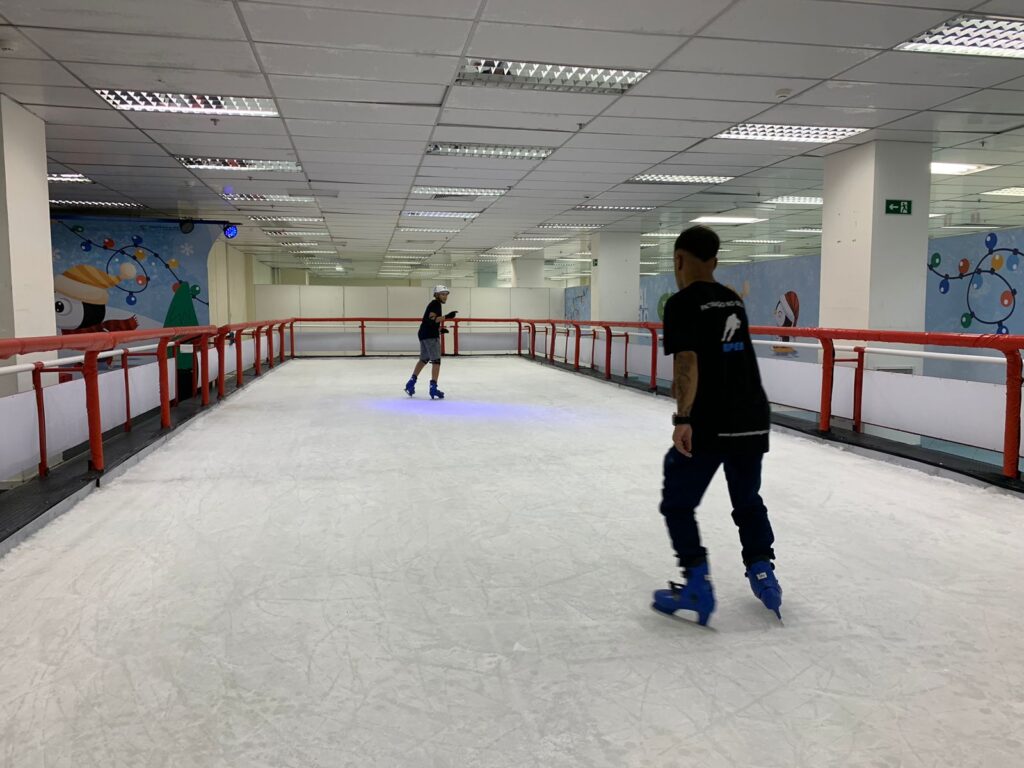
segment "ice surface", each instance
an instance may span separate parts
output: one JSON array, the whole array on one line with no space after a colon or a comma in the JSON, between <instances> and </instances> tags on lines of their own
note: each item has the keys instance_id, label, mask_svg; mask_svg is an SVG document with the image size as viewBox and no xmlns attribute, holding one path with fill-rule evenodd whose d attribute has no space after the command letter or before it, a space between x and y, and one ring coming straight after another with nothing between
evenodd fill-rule
<instances>
[{"instance_id":1,"label":"ice surface","mask_svg":"<svg viewBox=\"0 0 1024 768\"><path fill-rule=\"evenodd\" d=\"M288 363L187 427L163 447L0 561L0 764L6 768L280 768L320 766L439 768L613 768L810 766L1020 766L1024 761L1024 506L1020 499L842 452L803 438L775 435L765 472L765 495L777 531L778 573L785 590L784 627L754 600L745 581L721 476L699 514L720 603L709 632L651 612L649 594L676 571L658 510L661 458L670 441L669 401L514 359L447 359L441 384L451 399L438 403L401 393L411 365L407 360L307 360Z\"/></svg>"}]
</instances>

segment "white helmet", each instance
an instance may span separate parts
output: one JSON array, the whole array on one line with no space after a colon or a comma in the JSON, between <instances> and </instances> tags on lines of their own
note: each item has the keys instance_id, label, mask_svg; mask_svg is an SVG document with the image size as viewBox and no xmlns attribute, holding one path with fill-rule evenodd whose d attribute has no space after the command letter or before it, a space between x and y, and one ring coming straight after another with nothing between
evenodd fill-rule
<instances>
[{"instance_id":1,"label":"white helmet","mask_svg":"<svg viewBox=\"0 0 1024 768\"><path fill-rule=\"evenodd\" d=\"M450 293L449 288L445 285L439 284L434 286L433 293L435 295L442 293Z\"/></svg>"}]
</instances>

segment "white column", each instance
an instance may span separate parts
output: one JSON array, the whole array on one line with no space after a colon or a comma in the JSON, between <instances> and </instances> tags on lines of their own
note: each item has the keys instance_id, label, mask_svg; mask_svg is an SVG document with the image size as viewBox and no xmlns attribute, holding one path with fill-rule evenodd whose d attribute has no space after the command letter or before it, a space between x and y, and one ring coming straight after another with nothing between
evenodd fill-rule
<instances>
[{"instance_id":1,"label":"white column","mask_svg":"<svg viewBox=\"0 0 1024 768\"><path fill-rule=\"evenodd\" d=\"M825 160L820 307L820 326L828 327L924 331L926 288L931 145L918 143L877 141L832 155ZM887 200L910 201L910 215L887 211Z\"/></svg>"},{"instance_id":2,"label":"white column","mask_svg":"<svg viewBox=\"0 0 1024 768\"><path fill-rule=\"evenodd\" d=\"M521 257L513 261L513 288L545 288L544 275L544 257Z\"/></svg>"},{"instance_id":3,"label":"white column","mask_svg":"<svg viewBox=\"0 0 1024 768\"><path fill-rule=\"evenodd\" d=\"M493 264L477 264L477 287L481 287L494 288L498 287L498 266L496 262Z\"/></svg>"},{"instance_id":4,"label":"white column","mask_svg":"<svg viewBox=\"0 0 1024 768\"><path fill-rule=\"evenodd\" d=\"M54 309L54 287L50 229L44 122L5 96L0 96L0 338L40 336L51 336L57 333ZM0 376L0 396L32 387L29 375L17 376ZM17 364L48 357L44 354L0 361L0 365Z\"/></svg>"},{"instance_id":5,"label":"white column","mask_svg":"<svg viewBox=\"0 0 1024 768\"><path fill-rule=\"evenodd\" d=\"M640 254L640 233L606 232L591 237L592 264L591 283L591 316L593 320L623 321L636 322L639 316L640 294L639 288Z\"/></svg>"}]
</instances>

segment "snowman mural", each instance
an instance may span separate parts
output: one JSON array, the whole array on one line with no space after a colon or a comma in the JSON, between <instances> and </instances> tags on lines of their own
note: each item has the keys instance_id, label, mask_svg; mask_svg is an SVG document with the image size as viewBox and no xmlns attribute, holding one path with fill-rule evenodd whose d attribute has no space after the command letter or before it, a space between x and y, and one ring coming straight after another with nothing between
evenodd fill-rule
<instances>
[{"instance_id":1,"label":"snowman mural","mask_svg":"<svg viewBox=\"0 0 1024 768\"><path fill-rule=\"evenodd\" d=\"M78 264L54 277L54 306L57 327L62 335L101 332L127 331L136 329L140 326L136 315L116 311L112 313L108 310L109 290L121 283L121 278L107 273L90 265Z\"/></svg>"}]
</instances>

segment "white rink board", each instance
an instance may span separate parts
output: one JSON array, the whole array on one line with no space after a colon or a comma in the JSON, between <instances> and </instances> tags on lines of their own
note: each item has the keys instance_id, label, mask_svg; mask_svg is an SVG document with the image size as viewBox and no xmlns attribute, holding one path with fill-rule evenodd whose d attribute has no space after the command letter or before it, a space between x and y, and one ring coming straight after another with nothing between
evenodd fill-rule
<instances>
[{"instance_id":1,"label":"white rink board","mask_svg":"<svg viewBox=\"0 0 1024 768\"><path fill-rule=\"evenodd\" d=\"M719 603L709 632L653 614L649 594L675 572L658 506L661 460L670 438L670 401L507 357L446 360L443 403L400 393L409 371L404 360L302 360L290 362L177 432L161 447L0 560L0 727L2 768L106 766L443 768L679 768L882 766L984 768L1019 765L1022 736L1024 552L1018 543L1024 506L1021 499L858 456L807 439L775 434L762 488L777 532L784 626L749 595L722 477L712 485L699 515Z\"/></svg>"}]
</instances>

